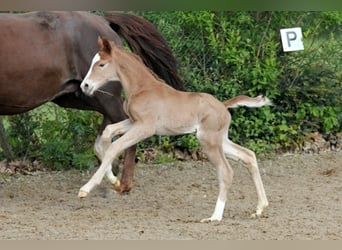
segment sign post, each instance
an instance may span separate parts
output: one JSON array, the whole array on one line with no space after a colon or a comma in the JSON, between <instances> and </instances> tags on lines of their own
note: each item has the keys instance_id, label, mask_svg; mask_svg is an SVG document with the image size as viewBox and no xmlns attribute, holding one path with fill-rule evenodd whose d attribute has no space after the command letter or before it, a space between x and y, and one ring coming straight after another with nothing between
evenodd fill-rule
<instances>
[{"instance_id":1,"label":"sign post","mask_svg":"<svg viewBox=\"0 0 342 250\"><path fill-rule=\"evenodd\" d=\"M302 40L302 31L300 27L295 27L297 28L292 28L282 29L280 30L283 48L284 53L285 52L292 51L304 50L304 46Z\"/></svg>"}]
</instances>

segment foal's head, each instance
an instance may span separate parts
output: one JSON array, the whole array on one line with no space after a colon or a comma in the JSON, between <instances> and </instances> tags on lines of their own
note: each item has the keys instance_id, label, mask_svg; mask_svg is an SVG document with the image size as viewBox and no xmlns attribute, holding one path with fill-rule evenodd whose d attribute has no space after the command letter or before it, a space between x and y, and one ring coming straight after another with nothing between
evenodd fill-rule
<instances>
[{"instance_id":1,"label":"foal's head","mask_svg":"<svg viewBox=\"0 0 342 250\"><path fill-rule=\"evenodd\" d=\"M105 84L110 81L119 81L119 77L118 77L114 68L109 66L113 63L112 55L112 51L115 45L110 41L106 39L99 37L98 40L98 44L100 49L98 53L94 57L91 64L90 68L87 74L81 84L81 88L84 93L88 95L92 95Z\"/></svg>"}]
</instances>

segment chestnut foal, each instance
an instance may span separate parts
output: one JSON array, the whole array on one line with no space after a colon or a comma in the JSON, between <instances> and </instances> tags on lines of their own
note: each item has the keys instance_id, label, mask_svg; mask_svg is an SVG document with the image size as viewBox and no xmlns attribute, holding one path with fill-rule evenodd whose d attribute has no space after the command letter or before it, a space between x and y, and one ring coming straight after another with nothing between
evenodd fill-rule
<instances>
[{"instance_id":1,"label":"chestnut foal","mask_svg":"<svg viewBox=\"0 0 342 250\"><path fill-rule=\"evenodd\" d=\"M223 103L207 93L195 93L178 91L170 87L145 66L139 57L114 45L114 43L105 39L99 38L98 42L100 50L94 57L88 73L80 86L84 93L91 96L106 82L117 80L121 82L126 95L124 108L129 118L121 122L107 126L102 136L103 149L105 149L101 166L88 182L80 189L79 197L86 197L93 188L100 183L106 172L110 169L112 161L125 149L153 135L176 135L190 133L195 133L210 161L216 167L219 181L219 193L214 211L211 217L201 220L203 222L218 221L222 219L228 191L232 183L233 170L224 156L240 161L248 168L254 182L258 198L258 204L254 216L259 217L267 206L268 202L260 175L255 153L232 142L228 138L228 130L231 118L227 108L237 107L242 105L250 107L259 107L271 104L269 100L260 96L253 98L245 96L238 96ZM119 139L111 143L112 136L123 134Z\"/></svg>"}]
</instances>

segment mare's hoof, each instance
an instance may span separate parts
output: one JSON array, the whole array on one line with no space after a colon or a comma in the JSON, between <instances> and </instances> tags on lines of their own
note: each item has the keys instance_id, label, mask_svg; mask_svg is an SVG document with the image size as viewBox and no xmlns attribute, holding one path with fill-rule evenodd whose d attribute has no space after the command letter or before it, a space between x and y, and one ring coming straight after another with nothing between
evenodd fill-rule
<instances>
[{"instance_id":1,"label":"mare's hoof","mask_svg":"<svg viewBox=\"0 0 342 250\"><path fill-rule=\"evenodd\" d=\"M120 183L119 185L115 185L114 183L114 190L120 194L128 194L130 191L132 187L132 185L128 185Z\"/></svg>"}]
</instances>

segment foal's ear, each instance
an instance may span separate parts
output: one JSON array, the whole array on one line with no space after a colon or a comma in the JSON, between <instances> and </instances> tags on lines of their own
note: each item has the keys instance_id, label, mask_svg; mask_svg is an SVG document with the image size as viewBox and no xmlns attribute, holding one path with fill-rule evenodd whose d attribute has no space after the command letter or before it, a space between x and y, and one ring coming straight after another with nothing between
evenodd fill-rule
<instances>
[{"instance_id":1,"label":"foal's ear","mask_svg":"<svg viewBox=\"0 0 342 250\"><path fill-rule=\"evenodd\" d=\"M112 49L110 41L104 38L101 38L99 35L98 40L98 44L101 51L103 51L108 54L111 54L111 51Z\"/></svg>"}]
</instances>

